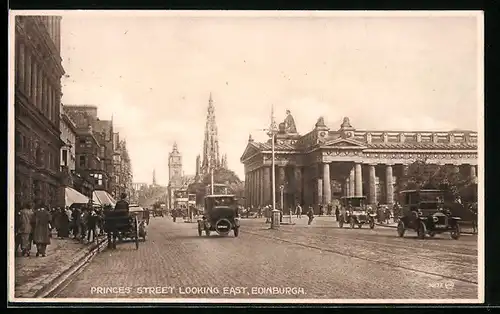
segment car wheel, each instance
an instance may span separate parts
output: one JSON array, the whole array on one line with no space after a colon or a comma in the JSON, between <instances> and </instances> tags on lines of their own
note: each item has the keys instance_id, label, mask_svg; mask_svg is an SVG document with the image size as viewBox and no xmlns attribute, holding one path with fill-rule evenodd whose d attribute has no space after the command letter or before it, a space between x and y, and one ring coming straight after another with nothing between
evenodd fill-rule
<instances>
[{"instance_id":1,"label":"car wheel","mask_svg":"<svg viewBox=\"0 0 500 314\"><path fill-rule=\"evenodd\" d=\"M425 237L426 231L426 227L424 223L425 222L420 221L417 229L417 237L420 239L424 239Z\"/></svg>"},{"instance_id":2,"label":"car wheel","mask_svg":"<svg viewBox=\"0 0 500 314\"><path fill-rule=\"evenodd\" d=\"M399 237L403 237L405 232L405 226L403 222L404 221L399 221L398 224L397 229L398 235Z\"/></svg>"},{"instance_id":3,"label":"car wheel","mask_svg":"<svg viewBox=\"0 0 500 314\"><path fill-rule=\"evenodd\" d=\"M350 220L350 225L351 229L354 229L355 225L355 221L353 217L351 217Z\"/></svg>"},{"instance_id":4,"label":"car wheel","mask_svg":"<svg viewBox=\"0 0 500 314\"><path fill-rule=\"evenodd\" d=\"M234 236L237 237L238 237L239 233L239 227L235 228L234 229Z\"/></svg>"},{"instance_id":5,"label":"car wheel","mask_svg":"<svg viewBox=\"0 0 500 314\"><path fill-rule=\"evenodd\" d=\"M453 229L450 233L451 238L455 240L458 240L460 237L461 232L460 227L458 223L456 223Z\"/></svg>"}]
</instances>

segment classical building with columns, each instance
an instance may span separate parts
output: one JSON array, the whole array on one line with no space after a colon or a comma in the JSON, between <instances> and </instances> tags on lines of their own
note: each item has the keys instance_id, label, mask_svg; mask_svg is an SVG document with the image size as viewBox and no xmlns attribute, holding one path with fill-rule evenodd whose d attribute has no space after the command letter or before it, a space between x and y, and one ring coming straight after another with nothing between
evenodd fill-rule
<instances>
[{"instance_id":1,"label":"classical building with columns","mask_svg":"<svg viewBox=\"0 0 500 314\"><path fill-rule=\"evenodd\" d=\"M279 125L279 130L275 138L276 202L279 207L282 188L285 210L299 203L303 206L329 204L342 196L366 196L369 203L393 204L397 197L397 181L403 174L405 167L417 160L425 159L429 163L444 165L454 165L460 171L469 176L476 177L478 158L478 136L476 132L464 131L435 132L431 131L380 131L357 130L350 123L349 118L344 118L343 122L338 130L331 130L325 123L323 117L319 118L313 130L304 135L298 134L292 117L288 111L286 120ZM245 183L246 206L264 206L272 203L272 178L271 174L272 154L271 140L263 143L255 142L250 135L245 151L240 159L245 167Z\"/></svg>"}]
</instances>

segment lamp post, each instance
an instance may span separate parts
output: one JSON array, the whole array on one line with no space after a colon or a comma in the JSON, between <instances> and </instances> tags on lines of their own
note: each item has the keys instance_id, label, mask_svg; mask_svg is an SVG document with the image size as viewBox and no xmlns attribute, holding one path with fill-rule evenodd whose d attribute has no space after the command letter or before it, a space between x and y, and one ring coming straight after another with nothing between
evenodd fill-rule
<instances>
[{"instance_id":1,"label":"lamp post","mask_svg":"<svg viewBox=\"0 0 500 314\"><path fill-rule=\"evenodd\" d=\"M276 208L275 203L276 205L276 188L275 181L276 183L275 172L275 137L277 133L277 127L274 118L274 106L272 106L271 111L271 122L270 127L268 131L268 134L271 138L272 163L272 170L271 168L272 176L272 211L271 228L274 229L279 227L279 212Z\"/></svg>"}]
</instances>

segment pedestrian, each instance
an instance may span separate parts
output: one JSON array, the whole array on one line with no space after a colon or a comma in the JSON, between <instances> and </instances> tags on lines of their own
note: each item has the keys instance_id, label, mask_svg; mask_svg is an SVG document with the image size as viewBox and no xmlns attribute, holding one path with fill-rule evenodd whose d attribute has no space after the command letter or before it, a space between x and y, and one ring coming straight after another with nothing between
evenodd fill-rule
<instances>
[{"instance_id":1,"label":"pedestrian","mask_svg":"<svg viewBox=\"0 0 500 314\"><path fill-rule=\"evenodd\" d=\"M73 237L74 239L78 239L80 235L81 231L81 223L80 225L81 217L81 211L80 207L75 207L72 212L73 230Z\"/></svg>"},{"instance_id":2,"label":"pedestrian","mask_svg":"<svg viewBox=\"0 0 500 314\"><path fill-rule=\"evenodd\" d=\"M126 193L122 193L121 195L121 199L115 204L115 211L124 211L128 212L129 210L129 203L126 201L127 195Z\"/></svg>"},{"instance_id":3,"label":"pedestrian","mask_svg":"<svg viewBox=\"0 0 500 314\"><path fill-rule=\"evenodd\" d=\"M32 236L34 220L34 213L29 203L22 204L22 208L18 214L18 227L17 231L18 237L20 243L22 256L29 256L31 249Z\"/></svg>"},{"instance_id":4,"label":"pedestrian","mask_svg":"<svg viewBox=\"0 0 500 314\"><path fill-rule=\"evenodd\" d=\"M97 222L98 216L96 212L93 208L90 208L87 220L88 233L87 240L88 243L93 242L95 242L96 238L96 232ZM92 242L91 239L91 237L92 238ZM91 236L92 233L92 237Z\"/></svg>"},{"instance_id":5,"label":"pedestrian","mask_svg":"<svg viewBox=\"0 0 500 314\"><path fill-rule=\"evenodd\" d=\"M309 219L308 220L308 224L309 226L312 222L314 218L314 214L313 207L311 206L309 206L309 211L308 209L307 215Z\"/></svg>"},{"instance_id":6,"label":"pedestrian","mask_svg":"<svg viewBox=\"0 0 500 314\"><path fill-rule=\"evenodd\" d=\"M58 237L61 239L69 237L69 219L67 215L65 210L62 208L58 208L58 216L57 220L58 228L57 227Z\"/></svg>"},{"instance_id":7,"label":"pedestrian","mask_svg":"<svg viewBox=\"0 0 500 314\"><path fill-rule=\"evenodd\" d=\"M319 204L319 216L322 216L323 214L324 207L323 204Z\"/></svg>"},{"instance_id":8,"label":"pedestrian","mask_svg":"<svg viewBox=\"0 0 500 314\"><path fill-rule=\"evenodd\" d=\"M80 242L83 243L85 242L85 239L87 235L88 225L88 221L89 211L87 207L83 207L82 210L80 217Z\"/></svg>"},{"instance_id":9,"label":"pedestrian","mask_svg":"<svg viewBox=\"0 0 500 314\"><path fill-rule=\"evenodd\" d=\"M339 216L340 212L339 207L340 206L336 205L335 212L336 221L339 221Z\"/></svg>"},{"instance_id":10,"label":"pedestrian","mask_svg":"<svg viewBox=\"0 0 500 314\"><path fill-rule=\"evenodd\" d=\"M36 257L40 256L45 257L47 245L51 244L50 237L51 223L52 219L51 215L46 206L42 205L34 212L34 222L33 241L36 245L37 249Z\"/></svg>"},{"instance_id":11,"label":"pedestrian","mask_svg":"<svg viewBox=\"0 0 500 314\"><path fill-rule=\"evenodd\" d=\"M302 212L302 208L300 204L297 204L296 213L297 214L297 218L301 218Z\"/></svg>"}]
</instances>

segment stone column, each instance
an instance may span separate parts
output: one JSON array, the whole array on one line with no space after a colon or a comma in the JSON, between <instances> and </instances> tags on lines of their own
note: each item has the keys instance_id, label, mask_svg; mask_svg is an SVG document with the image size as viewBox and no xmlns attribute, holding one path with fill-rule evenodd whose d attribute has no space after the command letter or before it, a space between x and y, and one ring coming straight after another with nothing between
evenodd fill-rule
<instances>
[{"instance_id":1,"label":"stone column","mask_svg":"<svg viewBox=\"0 0 500 314\"><path fill-rule=\"evenodd\" d=\"M257 191L258 193L257 186L257 177L256 175L257 171L256 169L252 172L252 176L253 196L253 202L254 206L258 206L258 196Z\"/></svg>"},{"instance_id":2,"label":"stone column","mask_svg":"<svg viewBox=\"0 0 500 314\"><path fill-rule=\"evenodd\" d=\"M19 84L18 88L24 92L25 91L24 87L25 87L25 48L24 43L20 43L19 48L19 55L18 68Z\"/></svg>"},{"instance_id":3,"label":"stone column","mask_svg":"<svg viewBox=\"0 0 500 314\"><path fill-rule=\"evenodd\" d=\"M391 165L387 165L386 168L386 203L389 204L393 204L394 202L394 195L393 176L393 170Z\"/></svg>"},{"instance_id":4,"label":"stone column","mask_svg":"<svg viewBox=\"0 0 500 314\"><path fill-rule=\"evenodd\" d=\"M474 165L470 165L470 177L472 178L476 178L477 174L476 171L476 167Z\"/></svg>"},{"instance_id":5,"label":"stone column","mask_svg":"<svg viewBox=\"0 0 500 314\"><path fill-rule=\"evenodd\" d=\"M323 203L326 205L331 203L331 185L330 168L330 164L328 163L324 163L323 166Z\"/></svg>"},{"instance_id":6,"label":"stone column","mask_svg":"<svg viewBox=\"0 0 500 314\"><path fill-rule=\"evenodd\" d=\"M259 194L258 201L259 206L262 206L264 202L263 201L264 197L264 193L263 176L263 168L259 168L258 171L258 178L257 182Z\"/></svg>"},{"instance_id":7,"label":"stone column","mask_svg":"<svg viewBox=\"0 0 500 314\"><path fill-rule=\"evenodd\" d=\"M31 93L33 104L36 108L37 106L37 94L38 76L38 72L37 65L33 57L31 58L32 68L32 76Z\"/></svg>"},{"instance_id":8,"label":"stone column","mask_svg":"<svg viewBox=\"0 0 500 314\"><path fill-rule=\"evenodd\" d=\"M247 186L248 192L248 196L247 201L249 205L250 206L254 205L252 201L253 193L252 189L253 187L252 177L252 173L250 170L247 174L247 181L246 183L248 187Z\"/></svg>"},{"instance_id":9,"label":"stone column","mask_svg":"<svg viewBox=\"0 0 500 314\"><path fill-rule=\"evenodd\" d=\"M303 202L302 195L303 190L302 177L302 172L301 167L296 166L294 169L294 175L295 193L295 197L297 204L301 204L301 207Z\"/></svg>"},{"instance_id":10,"label":"stone column","mask_svg":"<svg viewBox=\"0 0 500 314\"><path fill-rule=\"evenodd\" d=\"M349 177L346 177L344 181L343 197L344 196L348 196L350 195L349 186L350 185L349 182Z\"/></svg>"},{"instance_id":11,"label":"stone column","mask_svg":"<svg viewBox=\"0 0 500 314\"><path fill-rule=\"evenodd\" d=\"M31 97L31 88L32 76L32 72L31 57L29 53L29 51L25 51L25 66L26 70L25 77L25 90L24 90L29 97Z\"/></svg>"},{"instance_id":12,"label":"stone column","mask_svg":"<svg viewBox=\"0 0 500 314\"><path fill-rule=\"evenodd\" d=\"M356 163L355 166L355 196L363 196L362 183L362 166L360 163Z\"/></svg>"},{"instance_id":13,"label":"stone column","mask_svg":"<svg viewBox=\"0 0 500 314\"><path fill-rule=\"evenodd\" d=\"M369 165L369 202L370 204L374 204L377 203L376 190L376 182L375 165Z\"/></svg>"},{"instance_id":14,"label":"stone column","mask_svg":"<svg viewBox=\"0 0 500 314\"><path fill-rule=\"evenodd\" d=\"M264 197L264 201L263 205L267 205L271 204L272 200L271 198L272 194L271 174L271 168L269 167L264 167L263 172L263 185Z\"/></svg>"},{"instance_id":15,"label":"stone column","mask_svg":"<svg viewBox=\"0 0 500 314\"><path fill-rule=\"evenodd\" d=\"M355 194L355 171L353 166L350 171L349 178L348 183L349 181L349 195L347 196L354 196Z\"/></svg>"},{"instance_id":16,"label":"stone column","mask_svg":"<svg viewBox=\"0 0 500 314\"><path fill-rule=\"evenodd\" d=\"M42 71L39 67L38 77L37 90L37 106L45 115L45 111L43 107L42 100L43 83L43 79L44 75L43 70Z\"/></svg>"}]
</instances>

